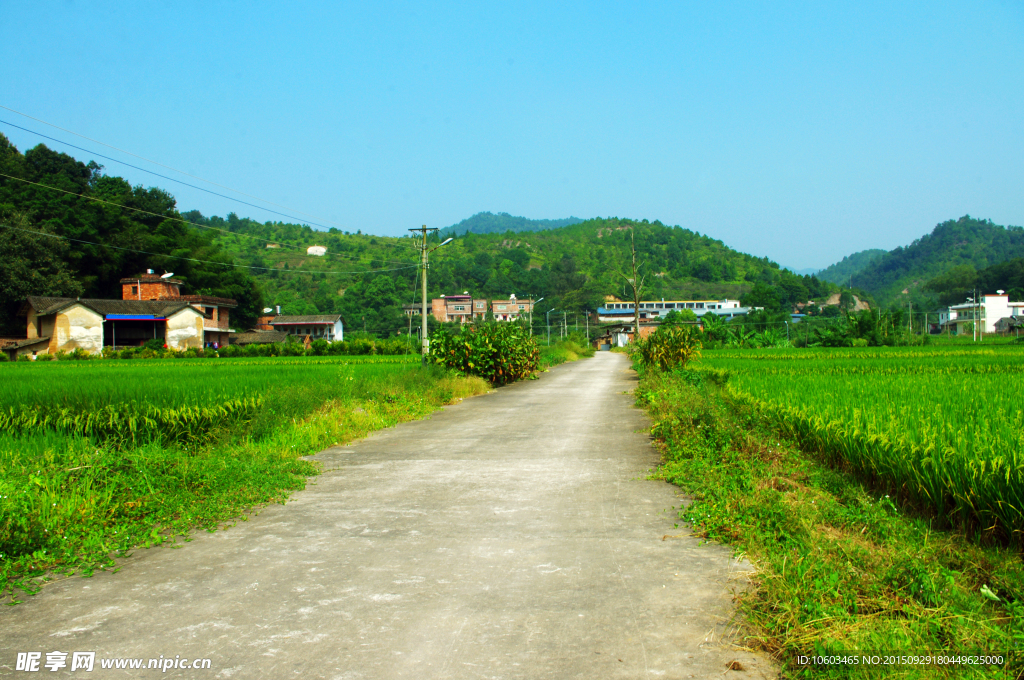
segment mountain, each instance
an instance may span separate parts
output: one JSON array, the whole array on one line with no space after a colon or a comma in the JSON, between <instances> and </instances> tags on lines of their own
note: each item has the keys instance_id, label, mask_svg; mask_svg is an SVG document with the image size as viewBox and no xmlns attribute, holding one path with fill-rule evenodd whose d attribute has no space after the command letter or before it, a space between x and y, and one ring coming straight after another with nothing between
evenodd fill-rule
<instances>
[{"instance_id":1,"label":"mountain","mask_svg":"<svg viewBox=\"0 0 1024 680\"><path fill-rule=\"evenodd\" d=\"M794 274L802 276L807 276L816 275L820 270L817 268L808 268L798 269L790 267L783 267Z\"/></svg>"},{"instance_id":2,"label":"mountain","mask_svg":"<svg viewBox=\"0 0 1024 680\"><path fill-rule=\"evenodd\" d=\"M868 249L846 256L843 260L828 267L818 272L818 278L843 286L849 286L852 278L889 252L882 249Z\"/></svg>"},{"instance_id":3,"label":"mountain","mask_svg":"<svg viewBox=\"0 0 1024 680\"><path fill-rule=\"evenodd\" d=\"M440 230L442 237L464 235L468 233L480 234L514 232L532 232L559 228L583 222L580 218L573 217L551 220L546 219L536 220L520 217L512 216L507 213L480 212L456 224Z\"/></svg>"},{"instance_id":4,"label":"mountain","mask_svg":"<svg viewBox=\"0 0 1024 680\"><path fill-rule=\"evenodd\" d=\"M854 275L854 285L871 293L882 305L905 304L908 300L921 309L936 308L940 303L934 288L928 286L929 282L957 268L971 267L975 270L981 270L1015 258L1024 258L1024 228L1016 226L999 226L988 220L980 220L965 216L957 220L951 220L938 224L931 233L921 237L908 246L897 248L873 261Z\"/></svg>"}]
</instances>

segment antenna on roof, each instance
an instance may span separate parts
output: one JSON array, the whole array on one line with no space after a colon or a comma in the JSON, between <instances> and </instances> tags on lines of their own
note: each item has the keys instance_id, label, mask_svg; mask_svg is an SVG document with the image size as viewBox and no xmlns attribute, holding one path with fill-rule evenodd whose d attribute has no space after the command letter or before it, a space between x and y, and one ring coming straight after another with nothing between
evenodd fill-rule
<instances>
[{"instance_id":1,"label":"antenna on roof","mask_svg":"<svg viewBox=\"0 0 1024 680\"><path fill-rule=\"evenodd\" d=\"M274 310L271 308L263 308L263 312L264 314L268 314L272 312Z\"/></svg>"},{"instance_id":2,"label":"antenna on roof","mask_svg":"<svg viewBox=\"0 0 1024 680\"><path fill-rule=\"evenodd\" d=\"M167 279L173 276L173 272L165 272L164 274L159 277L162 279Z\"/></svg>"}]
</instances>

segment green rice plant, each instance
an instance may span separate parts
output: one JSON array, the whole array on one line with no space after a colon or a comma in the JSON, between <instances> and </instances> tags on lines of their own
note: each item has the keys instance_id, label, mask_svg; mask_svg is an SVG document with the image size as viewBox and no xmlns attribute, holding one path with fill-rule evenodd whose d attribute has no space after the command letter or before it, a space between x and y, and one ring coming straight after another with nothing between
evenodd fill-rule
<instances>
[{"instance_id":1,"label":"green rice plant","mask_svg":"<svg viewBox=\"0 0 1024 680\"><path fill-rule=\"evenodd\" d=\"M899 351L888 350L816 352L759 352L756 356L721 353L709 357L708 365L726 368L735 376L730 384L733 398L751 406L782 431L836 464L847 468L951 524L1021 543L1024 539L1024 366L1019 349L931 351L904 347Z\"/></svg>"},{"instance_id":2,"label":"green rice plant","mask_svg":"<svg viewBox=\"0 0 1024 680\"><path fill-rule=\"evenodd\" d=\"M199 526L212 530L267 502L282 502L318 469L303 457L378 429L424 415L457 399L484 391L487 385L477 378L459 378L438 367L421 368L416 358L400 356L283 357L211 362L199 358L133 362L67 362L10 366L0 383L0 543L0 594L35 592L47 571L88 571L114 564L113 558L139 546L156 545Z\"/></svg>"}]
</instances>

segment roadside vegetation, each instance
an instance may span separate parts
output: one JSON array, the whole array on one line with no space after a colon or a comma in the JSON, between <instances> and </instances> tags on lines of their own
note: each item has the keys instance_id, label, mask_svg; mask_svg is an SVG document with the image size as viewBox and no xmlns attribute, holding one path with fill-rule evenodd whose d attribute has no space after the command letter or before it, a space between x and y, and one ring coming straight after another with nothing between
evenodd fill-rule
<instances>
[{"instance_id":1,"label":"roadside vegetation","mask_svg":"<svg viewBox=\"0 0 1024 680\"><path fill-rule=\"evenodd\" d=\"M583 333L571 333L556 343L549 345L540 345L525 324L517 322L482 322L453 327L443 327L431 334L430 355L432 362L462 374L479 376L490 383L499 386L519 380L536 377L536 372L566 362L593 356L594 350Z\"/></svg>"},{"instance_id":2,"label":"roadside vegetation","mask_svg":"<svg viewBox=\"0 0 1024 680\"><path fill-rule=\"evenodd\" d=\"M11 602L42 587L43 577L113 567L115 558L137 548L159 544L197 528L213 529L235 521L262 504L283 501L319 469L304 457L331 445L345 443L377 429L423 416L442 406L489 389L480 378L457 376L437 366L422 371L418 357L369 357L243 358L218 363L204 360L41 363L5 365L0 386L0 566L0 593Z\"/></svg>"},{"instance_id":3,"label":"roadside vegetation","mask_svg":"<svg viewBox=\"0 0 1024 680\"><path fill-rule=\"evenodd\" d=\"M1021 393L1020 348L1007 344L996 348L921 348L818 350L704 351L701 362L660 367L633 353L642 378L635 397L655 421L652 432L665 457L656 475L682 487L692 499L679 509L679 518L698 536L731 544L757 567L753 588L738 597L749 626L749 645L765 649L779 660L787 677L1003 677L1018 677L1024 669L1019 655L1024 646L1024 566L1021 561ZM799 655L1002 654L1009 667L931 664L873 667L858 665L800 666Z\"/></svg>"}]
</instances>

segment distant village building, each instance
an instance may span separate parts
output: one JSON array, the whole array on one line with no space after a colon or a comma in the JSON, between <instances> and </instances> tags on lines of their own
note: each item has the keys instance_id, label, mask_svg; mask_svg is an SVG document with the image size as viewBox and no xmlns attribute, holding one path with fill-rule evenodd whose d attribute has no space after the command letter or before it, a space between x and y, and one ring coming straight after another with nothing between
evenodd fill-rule
<instances>
[{"instance_id":1,"label":"distant village building","mask_svg":"<svg viewBox=\"0 0 1024 680\"><path fill-rule=\"evenodd\" d=\"M485 320L489 310L492 314L495 321L510 321L532 313L535 303L532 299L517 299L513 293L509 299L488 301L484 299L475 299L468 293L443 296L431 301L431 314L437 321L466 323L476 320ZM411 316L419 313L418 308L414 311L410 306L405 306L406 313Z\"/></svg>"},{"instance_id":2,"label":"distant village building","mask_svg":"<svg viewBox=\"0 0 1024 680\"><path fill-rule=\"evenodd\" d=\"M517 319L521 316L528 316L532 315L535 302L531 299L517 299L513 293L508 300L491 300L491 310L495 320L502 321L512 321Z\"/></svg>"},{"instance_id":3,"label":"distant village building","mask_svg":"<svg viewBox=\"0 0 1024 680\"><path fill-rule=\"evenodd\" d=\"M971 324L977 321L977 330L984 333L1005 332L1012 330L1016 331L1020 320L1024 319L1024 302L1010 302L1007 294L1000 290L993 294L986 294L979 296L979 300L951 306L939 313L939 328L941 332L951 332L958 335L973 333Z\"/></svg>"},{"instance_id":4,"label":"distant village building","mask_svg":"<svg viewBox=\"0 0 1024 680\"><path fill-rule=\"evenodd\" d=\"M326 255L327 251L327 248L322 246L311 246L307 248L307 255L319 256L321 257Z\"/></svg>"},{"instance_id":5,"label":"distant village building","mask_svg":"<svg viewBox=\"0 0 1024 680\"><path fill-rule=\"evenodd\" d=\"M709 314L729 319L738 316L743 316L757 308L743 307L738 300L722 299L724 300L706 300L640 301L639 313L640 319L659 319L663 318L673 311L691 310L698 317ZM634 317L634 302L625 302L607 301L603 307L599 307L597 311L599 321L612 323L627 320Z\"/></svg>"},{"instance_id":6,"label":"distant village building","mask_svg":"<svg viewBox=\"0 0 1024 680\"><path fill-rule=\"evenodd\" d=\"M312 340L322 339L331 342L344 340L344 334L342 317L336 313L327 315L277 315L270 322L271 329L277 332L283 332Z\"/></svg>"}]
</instances>

